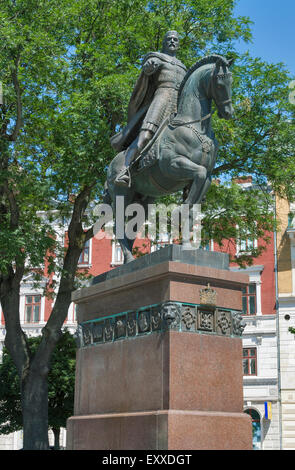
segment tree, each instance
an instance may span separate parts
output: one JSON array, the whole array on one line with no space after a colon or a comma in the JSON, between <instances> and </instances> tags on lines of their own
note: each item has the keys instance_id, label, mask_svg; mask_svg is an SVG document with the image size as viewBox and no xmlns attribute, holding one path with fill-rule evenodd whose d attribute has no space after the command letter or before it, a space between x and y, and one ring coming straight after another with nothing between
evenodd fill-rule
<instances>
[{"instance_id":1,"label":"tree","mask_svg":"<svg viewBox=\"0 0 295 470\"><path fill-rule=\"evenodd\" d=\"M48 375L48 419L49 428L53 431L55 439L54 448L59 450L59 444L60 428L66 426L66 420L73 414L74 400L75 369L76 343L74 337L67 331L64 331L52 355L50 371ZM5 348L3 354L3 361L0 367L0 434L7 434L22 429L23 425L19 377L11 356ZM28 339L32 354L36 352L42 337L33 337Z\"/></svg>"},{"instance_id":2,"label":"tree","mask_svg":"<svg viewBox=\"0 0 295 470\"><path fill-rule=\"evenodd\" d=\"M20 381L25 449L48 449L48 377L51 357L61 333L71 300L71 294L77 285L77 263L85 242L93 236L93 222L89 208L93 200L100 201L104 183L106 166L114 155L109 144L109 137L125 123L127 103L139 71L142 56L149 51L159 49L163 35L169 29L177 29L182 39L181 60L189 67L200 57L211 52L234 55L234 40L241 38L247 41L251 38L249 18L233 18L234 0L172 0L168 2L161 0L47 0L0 0L0 80L3 84L4 102L0 109L0 296L7 331L5 343L16 366ZM218 138L221 142L221 161L216 174L250 172L246 153L252 149L241 143L253 141L253 135L261 143L259 156L251 168L259 173L272 168L266 175L273 182L282 181L283 175L275 157L269 153L270 165L261 165L268 143L258 138L273 129L278 149L288 128L283 110L281 119L273 120L271 112L278 101L283 104L283 89L287 87L288 72L281 72L271 86L280 88L280 95L272 95L264 106L260 99L260 122L256 117L255 109L249 112L245 100L238 95L236 99L240 106L239 120L232 124L216 121ZM55 303L50 317L42 332L42 338L34 354L19 321L19 291L24 272L33 271L37 280L45 260L49 274L55 273L48 283L47 295L55 294ZM247 199L235 190L236 199L226 198L226 186L211 189L208 201L224 192L223 201L236 207L235 218L223 219L225 225L232 227L238 218L238 204L244 201L244 211L239 222L246 224L245 217L261 217L261 224L270 224L265 206L263 193L259 193L260 204L247 204ZM239 68L238 88L242 94L251 76L254 84L260 61L253 70L249 58ZM67 247L60 244L53 222L67 232ZM267 80L268 69L260 68L264 78L256 90L262 93L269 88ZM208 228L218 235L219 226L212 216Z\"/></svg>"}]
</instances>

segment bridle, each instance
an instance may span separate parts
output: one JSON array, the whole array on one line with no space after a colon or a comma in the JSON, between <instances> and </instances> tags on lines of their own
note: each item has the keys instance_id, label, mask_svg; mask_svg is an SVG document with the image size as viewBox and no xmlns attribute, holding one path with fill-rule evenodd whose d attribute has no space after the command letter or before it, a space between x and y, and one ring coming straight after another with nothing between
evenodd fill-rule
<instances>
[{"instance_id":1,"label":"bridle","mask_svg":"<svg viewBox=\"0 0 295 470\"><path fill-rule=\"evenodd\" d=\"M213 67L211 72L209 84L207 92L209 96L209 91L211 87L211 96L213 97L214 95L212 91L212 85L214 77L214 75L216 68L216 64L215 67ZM232 99L231 98L226 100L221 101L217 101L215 98L214 100L217 106L226 104L230 104L232 103ZM218 78L224 78L229 76L233 76L232 75L231 71L226 73L220 74L216 73L215 77Z\"/></svg>"}]
</instances>

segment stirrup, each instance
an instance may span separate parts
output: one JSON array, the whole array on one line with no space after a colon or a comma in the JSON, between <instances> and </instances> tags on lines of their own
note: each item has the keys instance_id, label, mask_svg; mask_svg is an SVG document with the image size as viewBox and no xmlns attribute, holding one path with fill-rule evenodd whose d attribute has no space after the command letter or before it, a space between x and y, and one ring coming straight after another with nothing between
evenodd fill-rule
<instances>
[{"instance_id":1,"label":"stirrup","mask_svg":"<svg viewBox=\"0 0 295 470\"><path fill-rule=\"evenodd\" d=\"M131 184L131 178L130 171L129 167L126 167L118 174L115 180L115 184L119 186L122 186L130 188ZM122 179L123 176L127 177L126 180Z\"/></svg>"}]
</instances>

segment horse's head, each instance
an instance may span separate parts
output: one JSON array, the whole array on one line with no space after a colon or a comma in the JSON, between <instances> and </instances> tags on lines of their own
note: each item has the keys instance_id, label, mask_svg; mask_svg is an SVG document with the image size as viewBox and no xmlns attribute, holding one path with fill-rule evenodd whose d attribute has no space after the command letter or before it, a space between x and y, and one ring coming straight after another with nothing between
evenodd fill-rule
<instances>
[{"instance_id":1,"label":"horse's head","mask_svg":"<svg viewBox=\"0 0 295 470\"><path fill-rule=\"evenodd\" d=\"M233 59L227 60L221 57L217 59L214 68L213 66L211 85L211 94L214 101L217 107L218 111L218 116L225 119L231 119L234 114L234 110L232 104L231 96L232 88L232 75L228 68L233 64Z\"/></svg>"}]
</instances>

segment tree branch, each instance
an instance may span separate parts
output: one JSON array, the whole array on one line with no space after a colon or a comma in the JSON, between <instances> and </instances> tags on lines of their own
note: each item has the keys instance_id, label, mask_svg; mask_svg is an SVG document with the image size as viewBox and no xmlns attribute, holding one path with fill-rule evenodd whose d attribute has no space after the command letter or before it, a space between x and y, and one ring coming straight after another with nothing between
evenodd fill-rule
<instances>
[{"instance_id":1,"label":"tree branch","mask_svg":"<svg viewBox=\"0 0 295 470\"><path fill-rule=\"evenodd\" d=\"M85 242L92 238L93 238L94 234L94 228L92 225L92 227L88 229L85 233Z\"/></svg>"},{"instance_id":2,"label":"tree branch","mask_svg":"<svg viewBox=\"0 0 295 470\"><path fill-rule=\"evenodd\" d=\"M71 221L68 230L68 234L69 244L65 255L61 277L58 291L53 309L46 325L43 330L44 338L41 343L39 352L41 357L45 360L45 356L49 357L50 344L54 344L58 337L71 301L71 292L73 291L78 262L84 244L86 240L85 237L91 235L90 231L84 232L82 224L82 218L89 202L90 193L95 184L84 188L75 199ZM43 347L46 343L47 345L43 350Z\"/></svg>"},{"instance_id":3,"label":"tree branch","mask_svg":"<svg viewBox=\"0 0 295 470\"><path fill-rule=\"evenodd\" d=\"M6 196L9 203L10 211L10 227L12 230L18 227L19 219L19 209L14 195L12 190L8 188L8 184L6 181L3 185L4 192Z\"/></svg>"}]
</instances>

